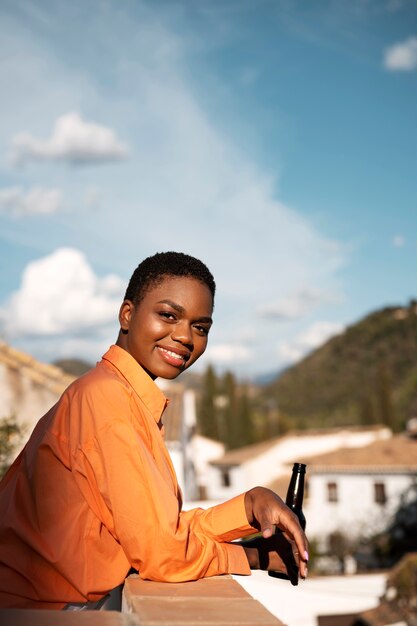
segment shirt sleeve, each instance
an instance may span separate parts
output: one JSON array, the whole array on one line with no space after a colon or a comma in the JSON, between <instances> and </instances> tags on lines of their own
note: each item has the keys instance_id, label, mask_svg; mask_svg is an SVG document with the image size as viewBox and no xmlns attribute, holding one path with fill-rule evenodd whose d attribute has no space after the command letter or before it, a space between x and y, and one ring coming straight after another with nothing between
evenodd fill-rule
<instances>
[{"instance_id":1,"label":"shirt sleeve","mask_svg":"<svg viewBox=\"0 0 417 626\"><path fill-rule=\"evenodd\" d=\"M186 512L180 512L174 487L156 462L149 446L134 428L130 420L119 417L108 421L97 430L94 438L76 453L74 470L78 484L83 494L96 514L123 549L131 565L137 569L142 577L156 581L181 582L226 573L250 574L250 569L242 546L226 542L255 532L248 524L244 508L244 495L206 510L196 509ZM119 415L123 408L123 401L118 407Z\"/></svg>"},{"instance_id":2,"label":"shirt sleeve","mask_svg":"<svg viewBox=\"0 0 417 626\"><path fill-rule=\"evenodd\" d=\"M202 533L207 536L218 542L229 542L246 536L254 533L255 529L248 523L246 513L244 501L244 493L234 498L223 503L207 509L194 509L180 513L181 520L189 523L191 532L198 534ZM226 543L222 545L227 551L229 568L226 573L241 574L250 574L250 568L246 556L242 547L235 544Z\"/></svg>"}]
</instances>

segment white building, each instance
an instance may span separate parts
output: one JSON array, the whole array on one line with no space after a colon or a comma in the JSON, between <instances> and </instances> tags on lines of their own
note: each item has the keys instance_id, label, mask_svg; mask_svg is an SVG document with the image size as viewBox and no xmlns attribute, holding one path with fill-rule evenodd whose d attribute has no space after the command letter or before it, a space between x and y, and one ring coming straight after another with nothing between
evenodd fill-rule
<instances>
[{"instance_id":1,"label":"white building","mask_svg":"<svg viewBox=\"0 0 417 626\"><path fill-rule=\"evenodd\" d=\"M208 475L209 468L209 462L224 454L224 445L220 443L196 434L196 400L194 391L187 389L180 383L159 379L156 382L166 396L169 402L163 416L163 421L165 429L165 441L171 457L182 493L183 499L188 503L198 500L206 500Z\"/></svg>"},{"instance_id":2,"label":"white building","mask_svg":"<svg viewBox=\"0 0 417 626\"><path fill-rule=\"evenodd\" d=\"M0 342L0 419L14 417L16 421L24 430L26 437L30 435L38 420L55 404L66 387L73 381L75 377L67 374L61 369L53 365L42 363L25 353L14 348L3 342Z\"/></svg>"},{"instance_id":3,"label":"white building","mask_svg":"<svg viewBox=\"0 0 417 626\"><path fill-rule=\"evenodd\" d=\"M278 438L230 451L212 462L207 488L208 499L217 501L227 499L239 494L257 485L267 485L272 482L281 479L277 492L284 498L291 471L289 464L296 462L304 462L309 457L343 448L367 446L374 441L385 440L391 436L391 430L382 426L373 427L353 427L296 431Z\"/></svg>"},{"instance_id":4,"label":"white building","mask_svg":"<svg viewBox=\"0 0 417 626\"><path fill-rule=\"evenodd\" d=\"M295 432L270 441L231 451L211 463L210 483L208 489L210 499L217 501L231 497L256 485L262 485L271 488L284 499L294 462L307 463L307 483L303 508L307 521L307 533L310 539L317 539L319 550L324 551L328 548L330 536L335 532L340 533L348 540L369 537L385 529L392 519L402 500L417 482L417 437L410 435L393 435L387 427L376 426L372 428L360 427Z\"/></svg>"},{"instance_id":5,"label":"white building","mask_svg":"<svg viewBox=\"0 0 417 626\"><path fill-rule=\"evenodd\" d=\"M308 495L303 507L307 520L308 535L319 540L321 546L325 549L327 540L332 533L339 532L349 539L365 538L385 529L407 493L417 482L417 438L405 434L394 436L388 439L376 442L361 448L346 448L308 459Z\"/></svg>"}]
</instances>

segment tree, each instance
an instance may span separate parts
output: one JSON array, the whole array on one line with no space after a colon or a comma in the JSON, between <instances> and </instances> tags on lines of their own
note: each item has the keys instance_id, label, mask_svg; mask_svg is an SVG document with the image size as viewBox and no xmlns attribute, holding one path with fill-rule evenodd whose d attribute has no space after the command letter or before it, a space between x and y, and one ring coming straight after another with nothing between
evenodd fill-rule
<instances>
[{"instance_id":1,"label":"tree","mask_svg":"<svg viewBox=\"0 0 417 626\"><path fill-rule=\"evenodd\" d=\"M417 551L417 483L414 483L402 496L400 506L395 515L392 523L388 530L389 542L389 552L390 556L395 562L407 552Z\"/></svg>"},{"instance_id":2,"label":"tree","mask_svg":"<svg viewBox=\"0 0 417 626\"><path fill-rule=\"evenodd\" d=\"M13 459L16 449L21 445L25 430L22 426L18 424L14 416L0 419L0 478L5 474Z\"/></svg>"},{"instance_id":3,"label":"tree","mask_svg":"<svg viewBox=\"0 0 417 626\"><path fill-rule=\"evenodd\" d=\"M219 409L219 415L221 426L220 433L228 449L234 449L254 443L253 411L246 384L237 382L233 373L229 371L224 374L221 383L221 395L217 397L217 405Z\"/></svg>"},{"instance_id":4,"label":"tree","mask_svg":"<svg viewBox=\"0 0 417 626\"><path fill-rule=\"evenodd\" d=\"M380 362L378 366L376 383L377 399L381 417L381 421L392 429L395 427L395 417L391 394L391 388L389 376L387 368L384 362Z\"/></svg>"},{"instance_id":5,"label":"tree","mask_svg":"<svg viewBox=\"0 0 417 626\"><path fill-rule=\"evenodd\" d=\"M391 522L384 531L370 538L369 542L378 567L389 568L396 564L405 554L417 551L417 482L414 482L403 494L401 498L400 504Z\"/></svg>"},{"instance_id":6,"label":"tree","mask_svg":"<svg viewBox=\"0 0 417 626\"><path fill-rule=\"evenodd\" d=\"M202 435L223 442L228 449L233 449L254 443L255 439L254 409L246 385L242 383L238 383L233 372L227 371L220 379L216 374L211 364L206 370L203 378L197 416L199 431Z\"/></svg>"},{"instance_id":7,"label":"tree","mask_svg":"<svg viewBox=\"0 0 417 626\"><path fill-rule=\"evenodd\" d=\"M387 585L387 589L391 595L394 589L396 603L404 610L411 612L415 617L417 613L417 554L408 554L401 560L388 576ZM416 623L414 621L408 623Z\"/></svg>"},{"instance_id":8,"label":"tree","mask_svg":"<svg viewBox=\"0 0 417 626\"><path fill-rule=\"evenodd\" d=\"M253 419L253 412L252 407L248 393L247 387L246 385L242 385L239 397L238 406L238 411L239 427L236 439L236 448L254 443L255 439Z\"/></svg>"},{"instance_id":9,"label":"tree","mask_svg":"<svg viewBox=\"0 0 417 626\"><path fill-rule=\"evenodd\" d=\"M359 413L360 419L360 424L363 425L375 424L377 422L375 413L374 402L372 397L369 393L365 393L362 397L360 403L360 409Z\"/></svg>"},{"instance_id":10,"label":"tree","mask_svg":"<svg viewBox=\"0 0 417 626\"><path fill-rule=\"evenodd\" d=\"M229 371L224 374L222 381L223 400L222 405L222 418L224 429L224 441L228 449L239 447L239 426L238 407L236 381L234 375Z\"/></svg>"},{"instance_id":11,"label":"tree","mask_svg":"<svg viewBox=\"0 0 417 626\"><path fill-rule=\"evenodd\" d=\"M213 367L209 364L204 375L198 413L197 415L199 430L202 435L217 440L221 440L218 418L218 409L216 405L216 398L218 395L218 381Z\"/></svg>"},{"instance_id":12,"label":"tree","mask_svg":"<svg viewBox=\"0 0 417 626\"><path fill-rule=\"evenodd\" d=\"M345 560L348 555L352 553L353 549L353 542L343 533L339 531L335 531L329 535L329 553L337 557L339 561L342 572L344 571L345 564Z\"/></svg>"}]
</instances>

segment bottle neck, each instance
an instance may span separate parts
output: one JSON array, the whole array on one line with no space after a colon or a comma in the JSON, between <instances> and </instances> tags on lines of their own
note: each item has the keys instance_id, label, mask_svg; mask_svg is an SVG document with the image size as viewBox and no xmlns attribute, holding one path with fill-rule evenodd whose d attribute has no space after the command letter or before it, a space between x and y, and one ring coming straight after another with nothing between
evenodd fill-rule
<instances>
[{"instance_id":1,"label":"bottle neck","mask_svg":"<svg viewBox=\"0 0 417 626\"><path fill-rule=\"evenodd\" d=\"M290 482L288 489L286 501L287 506L293 509L297 509L301 510L303 501L304 492L305 464L298 463L294 465Z\"/></svg>"}]
</instances>

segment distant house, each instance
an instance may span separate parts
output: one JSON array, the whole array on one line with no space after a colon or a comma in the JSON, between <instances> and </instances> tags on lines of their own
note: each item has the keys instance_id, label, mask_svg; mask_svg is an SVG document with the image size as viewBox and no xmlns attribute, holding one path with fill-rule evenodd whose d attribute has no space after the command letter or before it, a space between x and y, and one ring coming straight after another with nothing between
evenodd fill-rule
<instances>
[{"instance_id":1,"label":"distant house","mask_svg":"<svg viewBox=\"0 0 417 626\"><path fill-rule=\"evenodd\" d=\"M372 427L353 427L326 429L321 429L298 431L260 443L229 451L222 456L212 461L207 488L208 499L217 500L229 498L243 492L256 485L267 485L273 482L278 493L285 498L292 462L303 462L314 455L320 454L346 447L356 447L365 446L375 441L388 439L391 435L390 429L382 426Z\"/></svg>"},{"instance_id":2,"label":"distant house","mask_svg":"<svg viewBox=\"0 0 417 626\"><path fill-rule=\"evenodd\" d=\"M194 390L187 389L180 383L157 379L157 383L169 401L163 416L163 421L165 429L165 441L171 457L182 492L183 500L189 502L206 499L207 490L207 474L209 461L224 454L224 445L196 434L196 402Z\"/></svg>"},{"instance_id":3,"label":"distant house","mask_svg":"<svg viewBox=\"0 0 417 626\"><path fill-rule=\"evenodd\" d=\"M61 369L55 366L39 362L34 358L25 353L14 348L3 342L0 342L0 418L14 417L19 425L25 428L25 432L28 437L39 419L55 404L66 387L74 380L73 376L67 374Z\"/></svg>"},{"instance_id":4,"label":"distant house","mask_svg":"<svg viewBox=\"0 0 417 626\"><path fill-rule=\"evenodd\" d=\"M198 493L198 500L203 501L207 501L208 497L208 491L210 482L211 462L216 459L223 456L225 451L225 445L219 442L197 434L193 434L188 448L196 470Z\"/></svg>"},{"instance_id":5,"label":"distant house","mask_svg":"<svg viewBox=\"0 0 417 626\"><path fill-rule=\"evenodd\" d=\"M307 521L307 535L317 540L319 550L325 552L329 547L330 537L335 533L342 534L348 541L368 537L385 529L402 501L417 483L417 432L393 436L390 430L383 426L299 431L262 443L227 452L210 463L211 468L207 490L209 498L216 501L231 497L256 485L268 486L285 499L293 462L303 462L307 464L307 486L303 508Z\"/></svg>"},{"instance_id":6,"label":"distant house","mask_svg":"<svg viewBox=\"0 0 417 626\"><path fill-rule=\"evenodd\" d=\"M370 536L386 528L393 515L408 492L417 482L417 438L402 433L360 448L345 448L308 459L309 474L308 483L308 496L304 509L307 520L309 536L317 538L324 549L329 536L335 532L341 533L348 539Z\"/></svg>"}]
</instances>

